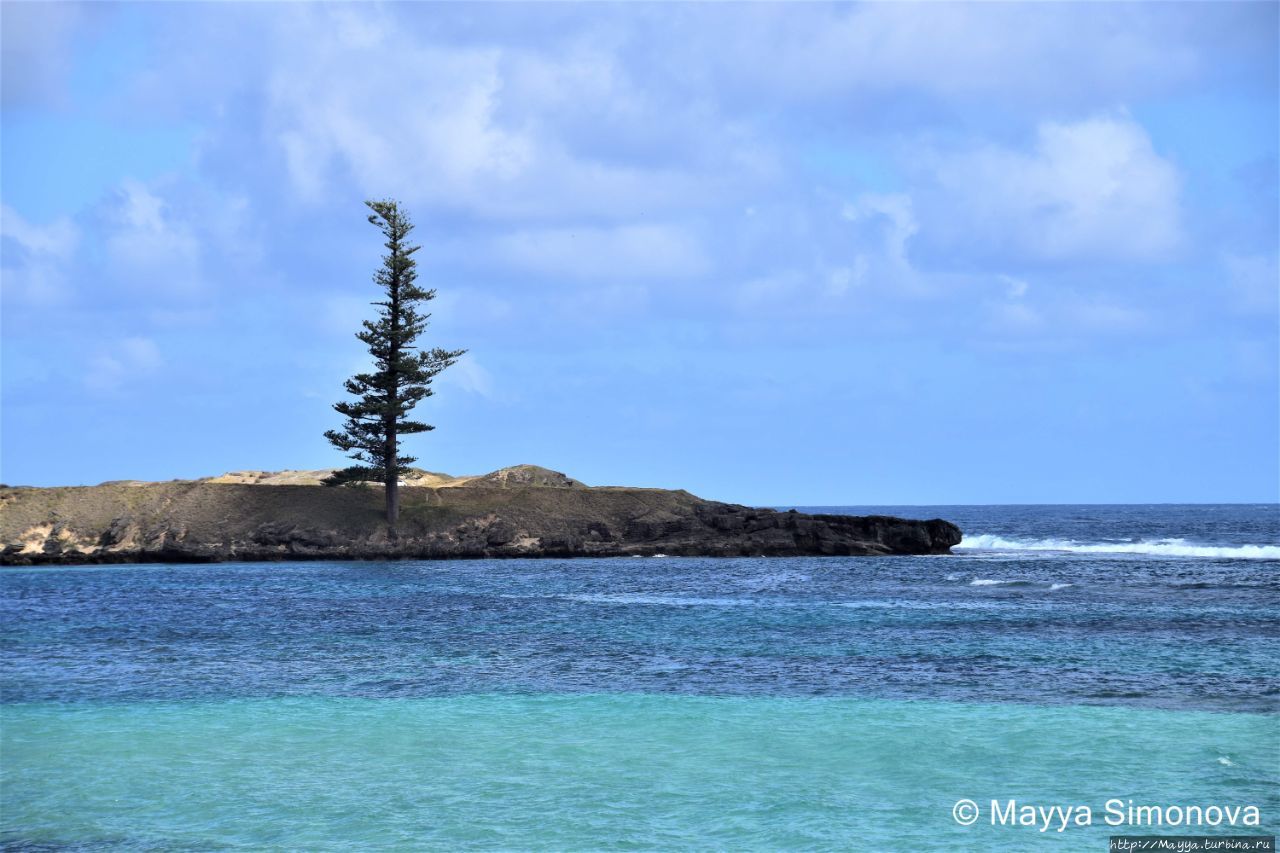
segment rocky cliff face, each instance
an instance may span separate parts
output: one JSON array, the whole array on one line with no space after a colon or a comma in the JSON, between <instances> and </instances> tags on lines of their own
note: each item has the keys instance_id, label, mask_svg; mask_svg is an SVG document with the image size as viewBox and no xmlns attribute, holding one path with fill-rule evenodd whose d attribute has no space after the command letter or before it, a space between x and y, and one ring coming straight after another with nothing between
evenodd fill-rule
<instances>
[{"instance_id":1,"label":"rocky cliff face","mask_svg":"<svg viewBox=\"0 0 1280 853\"><path fill-rule=\"evenodd\" d=\"M166 561L524 557L667 555L743 556L944 554L962 538L958 528L943 520L915 521L886 517L853 517L780 512L703 500L683 491L586 486L559 473L531 466L519 466L479 477L450 479L447 487L410 486L402 489L402 519L395 536L390 536L382 519L382 493L377 487L329 487L285 484L290 478L253 471L242 475L251 482L201 481L157 483L122 482L75 488L0 488L0 564L25 564Z\"/></svg>"}]
</instances>

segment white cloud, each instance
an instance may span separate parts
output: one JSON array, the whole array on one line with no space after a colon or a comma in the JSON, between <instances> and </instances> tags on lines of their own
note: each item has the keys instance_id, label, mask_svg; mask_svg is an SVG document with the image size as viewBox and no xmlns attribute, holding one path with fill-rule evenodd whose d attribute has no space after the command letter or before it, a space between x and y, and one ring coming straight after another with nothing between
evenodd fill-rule
<instances>
[{"instance_id":1,"label":"white cloud","mask_svg":"<svg viewBox=\"0 0 1280 853\"><path fill-rule=\"evenodd\" d=\"M4 106L36 105L47 106L63 102L66 96L65 85L69 76L72 40L87 18L85 5L73 3L4 2L3 7L3 25L0 29L3 61L0 70L0 87Z\"/></svg>"},{"instance_id":2,"label":"white cloud","mask_svg":"<svg viewBox=\"0 0 1280 853\"><path fill-rule=\"evenodd\" d=\"M909 6L671 7L656 15L636 7L559 10L542 19L517 7L481 19L458 7L318 5L224 7L166 19L158 69L169 111L203 127L194 165L206 185L253 195L258 215L229 216L228 235L246 220L305 241L314 222L339 235L333 218L363 196L391 195L405 200L429 238L430 278L442 284L438 323L462 345L489 333L569 318L694 312L723 299L782 305L786 313L841 321L855 314L916 324L924 297L936 300L929 321L981 328L991 310L1026 328L1032 316L1066 322L1055 293L1064 277L1037 277L1033 295L1013 276L993 295L995 270L1036 275L1043 261L1161 259L1180 245L1178 174L1137 122L1123 112L1041 124L1024 143L949 134L1006 132L1019 115L1085 116L1196 69L1202 50L1167 18L1138 9L957 4L920 11ZM233 240L214 228L215 207L158 182L126 186L117 211L100 217L107 284L206 282L223 287L251 277L222 274ZM287 290L306 287L311 315L346 339L368 309L366 297L327 299L287 273L282 239L259 271ZM841 138L884 169L845 182L840 156L810 159L810 146L840 149ZM945 127L954 147L926 159L911 156L931 128ZM924 165L919 172L890 162L891 150ZM219 75L207 75L209 56L227 55ZM837 217L828 206L833 192L850 199ZM661 279L683 280L669 293L648 286ZM857 185L895 190L858 195ZM1091 322L1108 325L1103 308Z\"/></svg>"},{"instance_id":3,"label":"white cloud","mask_svg":"<svg viewBox=\"0 0 1280 853\"><path fill-rule=\"evenodd\" d=\"M839 267L828 271L826 289L828 295L836 297L842 296L849 291L851 287L861 283L866 273L867 264L864 257L859 256L854 262L853 266Z\"/></svg>"},{"instance_id":4,"label":"white cloud","mask_svg":"<svg viewBox=\"0 0 1280 853\"><path fill-rule=\"evenodd\" d=\"M353 335L361 329L361 321L373 318L377 309L370 304L377 296L376 291L363 295L358 295L343 293L332 293L319 296L316 301L318 310L312 312L309 316L314 318L318 327L325 332L337 335Z\"/></svg>"},{"instance_id":5,"label":"white cloud","mask_svg":"<svg viewBox=\"0 0 1280 853\"><path fill-rule=\"evenodd\" d=\"M1001 297L988 296L982 299L982 305L989 323L989 327L993 332L1018 336L1041 333L1045 326L1045 317L1041 310L1033 306L1028 298L1030 287L1026 280L1006 274L998 274L995 279L1003 285L1004 291Z\"/></svg>"},{"instance_id":6,"label":"white cloud","mask_svg":"<svg viewBox=\"0 0 1280 853\"><path fill-rule=\"evenodd\" d=\"M1007 286L1007 296L1011 299L1018 299L1024 297L1027 293L1029 289L1029 285L1027 281L1016 277L1002 274L998 278Z\"/></svg>"},{"instance_id":7,"label":"white cloud","mask_svg":"<svg viewBox=\"0 0 1280 853\"><path fill-rule=\"evenodd\" d=\"M465 331L469 333L491 331L495 329L510 328L511 323L520 323L524 318L512 300L495 294L481 287L457 286L450 285L439 292L431 304L433 326Z\"/></svg>"},{"instance_id":8,"label":"white cloud","mask_svg":"<svg viewBox=\"0 0 1280 853\"><path fill-rule=\"evenodd\" d=\"M553 298L549 305L554 310L541 317L549 332L560 335L566 327L576 327L580 336L584 331L599 332L609 327L616 327L620 322L624 324L634 323L652 309L652 291L645 283L598 285L568 290Z\"/></svg>"},{"instance_id":9,"label":"white cloud","mask_svg":"<svg viewBox=\"0 0 1280 853\"><path fill-rule=\"evenodd\" d=\"M1228 300L1235 307L1246 312L1275 313L1280 302L1280 261L1275 254L1233 255L1225 256L1223 262L1226 272L1229 291Z\"/></svg>"},{"instance_id":10,"label":"white cloud","mask_svg":"<svg viewBox=\"0 0 1280 853\"><path fill-rule=\"evenodd\" d=\"M511 44L501 37L447 39L436 29L425 35L405 23L413 14L356 13L347 7L293 7L277 18L266 48L270 53L264 128L266 144L283 158L293 191L314 204L354 190L367 197L394 196L416 208L427 206L488 220L561 221L626 221L705 205L704 199L728 193L776 165L740 124L707 112L707 105L686 106L632 78L626 65L579 28L564 51Z\"/></svg>"},{"instance_id":11,"label":"white cloud","mask_svg":"<svg viewBox=\"0 0 1280 853\"><path fill-rule=\"evenodd\" d=\"M35 305L53 304L65 297L67 288L67 267L80 241L79 229L69 218L63 217L43 226L30 223L8 204L0 206L0 237L11 243L0 256L0 287L6 300Z\"/></svg>"},{"instance_id":12,"label":"white cloud","mask_svg":"<svg viewBox=\"0 0 1280 853\"><path fill-rule=\"evenodd\" d=\"M151 185L125 178L110 196L73 218L64 216L46 224L31 223L10 205L0 206L0 233L3 237L3 251L0 255L0 283L7 307L36 309L75 300L77 309L96 307L109 300L118 307L142 294L147 302L135 306L134 317L147 317L164 326L207 321L209 314L192 306L211 297L214 282L221 291L261 274L262 247L252 226L248 199L234 193L211 193L191 183L159 181ZM209 274L210 261L217 266L218 276Z\"/></svg>"},{"instance_id":13,"label":"white cloud","mask_svg":"<svg viewBox=\"0 0 1280 853\"><path fill-rule=\"evenodd\" d=\"M531 166L532 142L521 129L503 127L495 116L502 85L501 52L493 48L438 46L405 38L391 22L355 13L342 7L299 7L284 16L276 34L281 46L267 88L270 103L268 131L282 148L294 187L306 198L319 202L331 192L337 170L346 171L367 196L395 195L410 200L478 200L490 186L516 179Z\"/></svg>"},{"instance_id":14,"label":"white cloud","mask_svg":"<svg viewBox=\"0 0 1280 853\"><path fill-rule=\"evenodd\" d=\"M737 289L735 301L739 309L748 312L763 308L781 309L801 305L809 305L808 300L801 298L807 282L806 276L798 270L784 270L756 277L743 282Z\"/></svg>"},{"instance_id":15,"label":"white cloud","mask_svg":"<svg viewBox=\"0 0 1280 853\"><path fill-rule=\"evenodd\" d=\"M1070 326L1087 333L1116 334L1131 333L1143 329L1147 324L1147 315L1141 310L1115 301L1105 297L1076 297L1067 302L1063 310L1064 316Z\"/></svg>"},{"instance_id":16,"label":"white cloud","mask_svg":"<svg viewBox=\"0 0 1280 853\"><path fill-rule=\"evenodd\" d=\"M1056 345L1074 339L1139 333L1149 328L1149 318L1145 312L1109 296L1071 290L1052 292L1040 288L1037 300L1028 299L1027 290L1008 292L1001 298L994 297L981 300L982 309L987 319L987 329L999 336L1035 341L1036 345Z\"/></svg>"},{"instance_id":17,"label":"white cloud","mask_svg":"<svg viewBox=\"0 0 1280 853\"><path fill-rule=\"evenodd\" d=\"M1125 114L1096 117L1073 123L1046 122L1039 126L1034 147L1027 152L993 144L935 158L935 175L944 195L935 225L957 245L976 241L981 247L1001 249L1041 259L1065 260L1086 258L1164 260L1178 247L1181 237L1179 202L1180 178L1174 165L1157 154L1145 129Z\"/></svg>"},{"instance_id":18,"label":"white cloud","mask_svg":"<svg viewBox=\"0 0 1280 853\"><path fill-rule=\"evenodd\" d=\"M614 227L551 228L521 231L497 239L497 253L507 262L518 268L548 275L564 276L576 279L650 279L655 280L692 277L705 273L710 263L699 241L687 228L668 224L638 224Z\"/></svg>"},{"instance_id":19,"label":"white cloud","mask_svg":"<svg viewBox=\"0 0 1280 853\"><path fill-rule=\"evenodd\" d=\"M832 320L875 309L885 318L893 305L912 304L911 313L918 312L920 300L947 292L945 277L920 271L911 260L911 243L921 229L915 215L913 199L906 193L863 193L840 205L838 216L829 209L822 211L828 221L815 220L799 231L799 238L809 251L795 258L795 262L764 274L748 276L736 289L737 307L754 311L766 309L777 315ZM774 239L789 240L788 234Z\"/></svg>"},{"instance_id":20,"label":"white cloud","mask_svg":"<svg viewBox=\"0 0 1280 853\"><path fill-rule=\"evenodd\" d=\"M403 54L400 46L380 45L385 36L358 49L345 45L313 44L317 56L304 57L305 65L283 64L270 82L271 116L294 185L307 199L323 200L335 167L347 169L369 195L401 194L412 198L473 195L489 183L513 180L531 165L531 142L519 132L500 127L493 113L501 84L495 51L458 49L412 50ZM362 75L346 73L353 64L362 68ZM404 96L413 91L412 102Z\"/></svg>"},{"instance_id":21,"label":"white cloud","mask_svg":"<svg viewBox=\"0 0 1280 853\"><path fill-rule=\"evenodd\" d=\"M909 243L919 231L912 198L904 193L866 193L843 205L841 217L855 227L853 243L855 252L851 273L851 282L860 285L864 283L911 294L927 290L927 278L920 275L913 265L909 253Z\"/></svg>"},{"instance_id":22,"label":"white cloud","mask_svg":"<svg viewBox=\"0 0 1280 853\"><path fill-rule=\"evenodd\" d=\"M1038 333L1044 328L1044 318L1040 311L1023 302L1012 302L1007 301L988 303L987 308L992 320L993 325L997 331L1016 334Z\"/></svg>"},{"instance_id":23,"label":"white cloud","mask_svg":"<svg viewBox=\"0 0 1280 853\"><path fill-rule=\"evenodd\" d=\"M1203 31L1203 11L1169 6L1143 8L1124 4L1042 4L949 3L921 7L907 2L834 5L749 4L728 15L716 5L682 9L679 19L692 37L679 40L675 67L712 65L729 86L736 84L753 100L764 93L798 99L840 97L852 104L888 92L918 92L950 99L991 97L1025 101L1084 103L1143 95L1188 79L1203 67L1205 44L1211 36ZM1231 20L1246 17L1244 13L1219 10L1214 23L1231 33ZM1254 35L1248 48L1260 52L1267 49L1265 39Z\"/></svg>"},{"instance_id":24,"label":"white cloud","mask_svg":"<svg viewBox=\"0 0 1280 853\"><path fill-rule=\"evenodd\" d=\"M912 199L907 195L899 193L889 194L862 194L842 208L842 218L855 223L881 223L881 248L886 259L893 265L905 268L910 266L907 257L907 243L919 230L913 211Z\"/></svg>"},{"instance_id":25,"label":"white cloud","mask_svg":"<svg viewBox=\"0 0 1280 853\"><path fill-rule=\"evenodd\" d=\"M170 292L187 292L200 288L200 245L189 224L176 218L165 201L140 182L127 180L122 183L116 204L109 214L109 228L106 238L107 251L115 272L131 286L143 289L163 289Z\"/></svg>"},{"instance_id":26,"label":"white cloud","mask_svg":"<svg viewBox=\"0 0 1280 853\"><path fill-rule=\"evenodd\" d=\"M84 379L85 388L95 393L108 394L117 392L134 382L154 375L163 365L163 358L155 341L145 337L129 337L119 341L95 355L90 361Z\"/></svg>"},{"instance_id":27,"label":"white cloud","mask_svg":"<svg viewBox=\"0 0 1280 853\"><path fill-rule=\"evenodd\" d=\"M485 398L492 398L494 394L494 387L493 378L490 372L480 365L473 355L468 354L464 356L439 376L439 382Z\"/></svg>"}]
</instances>

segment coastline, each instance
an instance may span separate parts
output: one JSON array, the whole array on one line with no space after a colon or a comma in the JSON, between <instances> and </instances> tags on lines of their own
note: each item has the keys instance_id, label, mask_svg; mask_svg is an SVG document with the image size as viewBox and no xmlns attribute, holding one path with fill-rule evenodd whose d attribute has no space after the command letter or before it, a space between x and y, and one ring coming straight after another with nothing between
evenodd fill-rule
<instances>
[{"instance_id":1,"label":"coastline","mask_svg":"<svg viewBox=\"0 0 1280 853\"><path fill-rule=\"evenodd\" d=\"M534 557L697 556L854 556L947 554L961 539L961 529L947 521L799 513L704 500L682 490L586 486L556 473L523 465L449 486L403 487L403 513L395 533L390 535L381 515L382 494L376 488L196 481L158 483L118 482L86 487L0 488L0 565L56 565L151 562L205 563L231 561L435 559Z\"/></svg>"}]
</instances>

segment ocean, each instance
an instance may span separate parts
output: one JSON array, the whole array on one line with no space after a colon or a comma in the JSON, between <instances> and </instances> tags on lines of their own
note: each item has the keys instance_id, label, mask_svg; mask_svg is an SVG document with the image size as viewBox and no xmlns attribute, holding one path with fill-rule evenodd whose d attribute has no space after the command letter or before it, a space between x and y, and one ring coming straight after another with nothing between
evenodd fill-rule
<instances>
[{"instance_id":1,"label":"ocean","mask_svg":"<svg viewBox=\"0 0 1280 853\"><path fill-rule=\"evenodd\" d=\"M644 558L0 568L0 845L13 850L457 850L731 849L736 850L1105 850L1110 834L1275 835L1280 823L1280 508L1274 505L1122 506L797 507L801 510L948 518L967 534L954 556L870 558ZM1004 820L1030 805L1050 816L1029 825ZM972 824L959 806L963 799L977 807Z\"/></svg>"}]
</instances>

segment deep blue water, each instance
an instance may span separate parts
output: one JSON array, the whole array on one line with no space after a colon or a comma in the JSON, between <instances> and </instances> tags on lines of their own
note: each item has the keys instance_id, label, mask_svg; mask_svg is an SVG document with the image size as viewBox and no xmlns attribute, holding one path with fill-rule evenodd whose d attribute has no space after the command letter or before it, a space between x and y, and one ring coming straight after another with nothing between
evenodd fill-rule
<instances>
[{"instance_id":1,"label":"deep blue water","mask_svg":"<svg viewBox=\"0 0 1280 853\"><path fill-rule=\"evenodd\" d=\"M1280 507L1236 506L822 508L952 519L966 531L965 543L950 557L751 559L646 558L490 561L161 565L0 570L0 683L4 742L3 835L10 845L325 847L831 847L876 837L885 850L909 827L918 848L957 832L944 806L960 795L1101 797L1112 794L1256 800L1274 832L1280 777ZM421 823L412 804L369 816L368 793L409 772L431 775L406 784L440 821ZM121 812L130 790L147 790L161 805ZM273 791L281 802L247 814L234 803ZM329 832L304 828L315 814L351 818ZM901 780L880 764L908 754L915 768ZM1011 836L969 836L969 845L1007 847ZM1140 744L1144 754L1111 754L1124 743ZM836 792L814 804L813 786ZM599 776L596 789L569 782ZM873 826L867 814L889 808Z\"/></svg>"},{"instance_id":2,"label":"deep blue water","mask_svg":"<svg viewBox=\"0 0 1280 853\"><path fill-rule=\"evenodd\" d=\"M896 507L887 511L954 518L967 532L958 556L915 558L640 559L245 564L7 570L2 577L4 701L122 701L285 696L409 697L485 692L668 692L715 695L850 695L880 698L1135 705L1222 711L1280 711L1280 559L1280 546L1276 507ZM1183 556L1201 550L1226 556Z\"/></svg>"}]
</instances>

